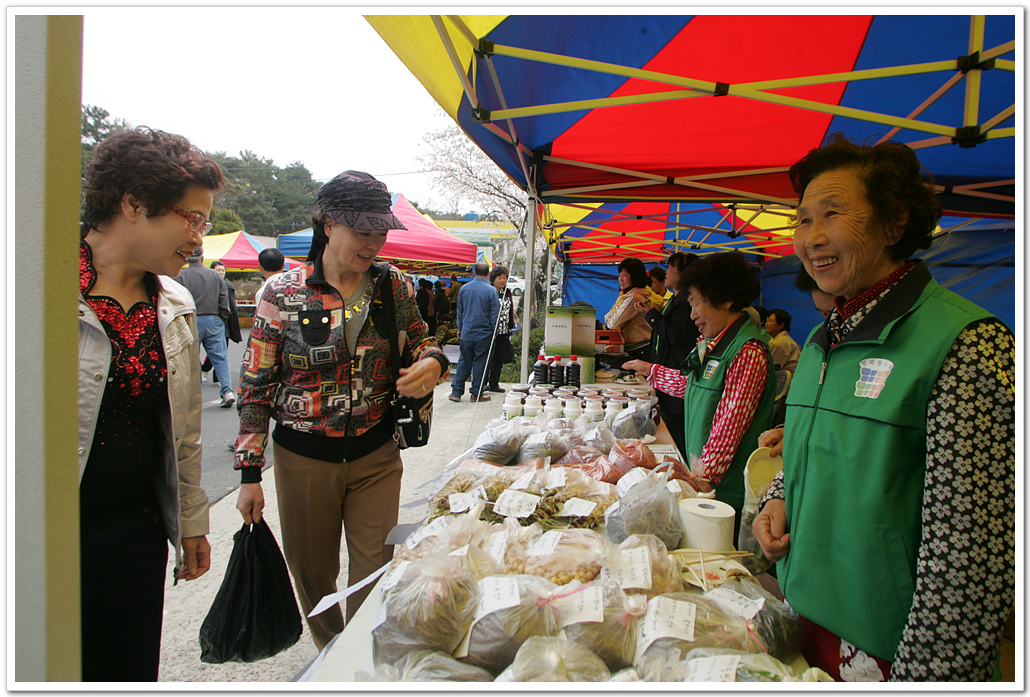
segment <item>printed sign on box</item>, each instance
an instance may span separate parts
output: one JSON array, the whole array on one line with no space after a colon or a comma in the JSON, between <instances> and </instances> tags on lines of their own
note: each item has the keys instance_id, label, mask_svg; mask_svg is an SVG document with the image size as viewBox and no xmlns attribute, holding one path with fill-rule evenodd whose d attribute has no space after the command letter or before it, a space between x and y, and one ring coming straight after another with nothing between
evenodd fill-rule
<instances>
[{"instance_id":1,"label":"printed sign on box","mask_svg":"<svg viewBox=\"0 0 1030 697\"><path fill-rule=\"evenodd\" d=\"M577 307L548 306L545 325L545 344L549 352L566 357L571 354L590 356L594 353L594 334L596 323L596 310L588 307Z\"/></svg>"}]
</instances>

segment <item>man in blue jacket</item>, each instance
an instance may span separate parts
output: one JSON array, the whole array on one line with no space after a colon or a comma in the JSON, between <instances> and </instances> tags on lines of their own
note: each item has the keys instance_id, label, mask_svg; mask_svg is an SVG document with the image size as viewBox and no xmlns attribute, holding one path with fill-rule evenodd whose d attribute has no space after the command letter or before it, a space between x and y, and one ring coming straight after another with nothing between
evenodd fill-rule
<instances>
[{"instance_id":1,"label":"man in blue jacket","mask_svg":"<svg viewBox=\"0 0 1030 697\"><path fill-rule=\"evenodd\" d=\"M485 391L485 374L499 308L498 293L488 281L489 265L479 262L473 266L474 277L472 282L463 285L458 293L455 318L460 342L460 354L452 385L452 393L449 397L450 401L460 402L465 388L464 384L471 374L470 400L474 401L486 401L491 398Z\"/></svg>"}]
</instances>

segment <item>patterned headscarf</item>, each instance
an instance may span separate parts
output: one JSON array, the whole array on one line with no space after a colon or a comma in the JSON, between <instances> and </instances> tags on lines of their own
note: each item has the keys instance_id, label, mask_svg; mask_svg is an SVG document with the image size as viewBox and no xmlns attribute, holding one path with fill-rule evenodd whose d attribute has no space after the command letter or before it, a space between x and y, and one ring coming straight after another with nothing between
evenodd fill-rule
<instances>
[{"instance_id":1,"label":"patterned headscarf","mask_svg":"<svg viewBox=\"0 0 1030 697\"><path fill-rule=\"evenodd\" d=\"M354 229L375 230L407 229L391 211L391 196L385 184L377 180L368 173L357 171L345 171L322 186L317 195L316 202L320 214L324 214L341 224ZM312 261L321 255L327 240L323 225L314 224L312 244L307 261Z\"/></svg>"}]
</instances>

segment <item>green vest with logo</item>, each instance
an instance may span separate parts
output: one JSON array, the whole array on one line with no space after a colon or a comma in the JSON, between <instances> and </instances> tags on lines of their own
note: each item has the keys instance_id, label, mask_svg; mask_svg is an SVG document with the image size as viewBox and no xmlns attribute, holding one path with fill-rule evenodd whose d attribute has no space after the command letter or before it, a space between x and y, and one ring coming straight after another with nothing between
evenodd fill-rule
<instances>
[{"instance_id":1,"label":"green vest with logo","mask_svg":"<svg viewBox=\"0 0 1030 697\"><path fill-rule=\"evenodd\" d=\"M971 323L990 316L985 310L938 285L921 262L908 272L841 343L831 349L825 324L812 331L802 353L787 399L783 460L790 551L778 565L779 583L789 603L799 614L873 655L892 662L913 601L925 474L928 402L942 365L958 334Z\"/></svg>"},{"instance_id":2,"label":"green vest with logo","mask_svg":"<svg viewBox=\"0 0 1030 697\"><path fill-rule=\"evenodd\" d=\"M768 352L767 339L744 315L734 322L712 352L708 353L699 364L697 347L693 350L684 363L683 373L688 377L684 398L685 418L685 457L689 459L691 454L700 456L710 436L712 421L724 391L726 371L745 343L750 340L759 340ZM766 384L755 414L722 481L715 485L716 498L740 510L744 501L743 471L748 459L757 446L758 435L769 428L775 396L776 380L770 357Z\"/></svg>"}]
</instances>

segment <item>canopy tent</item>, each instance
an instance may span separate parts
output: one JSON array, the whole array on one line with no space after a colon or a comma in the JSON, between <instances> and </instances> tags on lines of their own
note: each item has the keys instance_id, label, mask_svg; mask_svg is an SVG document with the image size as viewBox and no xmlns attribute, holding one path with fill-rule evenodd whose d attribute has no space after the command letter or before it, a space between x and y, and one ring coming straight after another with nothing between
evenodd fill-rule
<instances>
[{"instance_id":1,"label":"canopy tent","mask_svg":"<svg viewBox=\"0 0 1030 697\"><path fill-rule=\"evenodd\" d=\"M477 261L477 247L442 229L429 218L418 212L402 194L392 194L391 210L408 229L389 231L387 241L377 258L388 261L402 270L419 273L452 274L463 273ZM285 256L302 260L307 257L313 234L312 228L295 232L278 237L278 247Z\"/></svg>"},{"instance_id":2,"label":"canopy tent","mask_svg":"<svg viewBox=\"0 0 1030 697\"><path fill-rule=\"evenodd\" d=\"M684 245L701 253L727 248L714 231L687 226L677 208L658 245L660 218L654 213L654 225L616 235L595 223L617 203L655 202L701 208L700 204L763 204L789 211L797 202L788 174L789 166L839 131L855 142L901 141L915 149L949 216L1014 218L1016 186L1015 9L984 16L888 14L876 15L512 15L371 15L366 19L465 133L526 193L532 241L540 224L563 217L539 208L556 204L592 204L600 217L584 226L552 227L547 240L559 253L587 259L601 247L642 251L625 237L648 238L653 258ZM786 253L785 238L733 227L727 236L741 251L765 254ZM529 254L526 276L533 277L533 254Z\"/></svg>"},{"instance_id":3,"label":"canopy tent","mask_svg":"<svg viewBox=\"0 0 1030 697\"><path fill-rule=\"evenodd\" d=\"M209 265L214 261L221 261L226 267L227 271L261 271L258 256L260 252L268 247L253 236L243 230L227 234L206 236L203 241L204 257L205 263ZM286 260L287 268L293 268L298 265L296 261Z\"/></svg>"},{"instance_id":4,"label":"canopy tent","mask_svg":"<svg viewBox=\"0 0 1030 697\"><path fill-rule=\"evenodd\" d=\"M1015 18L1013 13L984 16L938 15L820 15L368 16L368 21L465 132L521 187L544 204L577 202L610 209L612 202L722 203L762 203L790 209L797 201L786 172L790 165L837 130L860 143L890 138L911 144L935 182L946 212L959 216L1013 217L1015 206ZM712 226L702 221L694 233L679 214L666 229L666 243L725 249L725 239L702 240ZM571 240L570 252L604 234L549 235L552 244ZM774 254L786 249L761 235L751 251ZM751 231L733 228L736 249L747 250ZM656 225L630 235L657 238Z\"/></svg>"}]
</instances>

